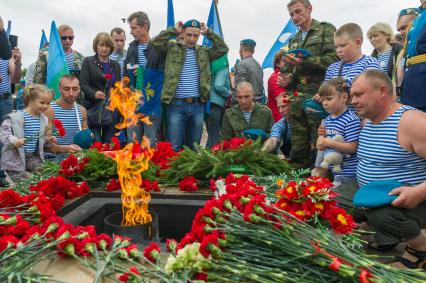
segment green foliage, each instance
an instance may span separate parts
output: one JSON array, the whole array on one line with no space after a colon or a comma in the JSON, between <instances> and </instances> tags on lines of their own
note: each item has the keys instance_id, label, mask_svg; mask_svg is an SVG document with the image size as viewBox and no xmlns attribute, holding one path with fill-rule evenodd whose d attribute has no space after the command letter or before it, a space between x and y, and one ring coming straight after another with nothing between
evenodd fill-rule
<instances>
[{"instance_id":1,"label":"green foliage","mask_svg":"<svg viewBox=\"0 0 426 283\"><path fill-rule=\"evenodd\" d=\"M220 176L226 176L229 172L239 173L243 173L256 176L276 175L284 173L289 173L292 168L287 161L281 160L276 155L265 152L261 150L261 141L257 140L251 144L246 143L237 149L233 150L215 151L196 145L195 150L186 148L176 157L170 163L170 168L162 172L162 178L164 183L168 185L177 184L183 177L192 175L201 180L206 180Z\"/></svg>"}]
</instances>

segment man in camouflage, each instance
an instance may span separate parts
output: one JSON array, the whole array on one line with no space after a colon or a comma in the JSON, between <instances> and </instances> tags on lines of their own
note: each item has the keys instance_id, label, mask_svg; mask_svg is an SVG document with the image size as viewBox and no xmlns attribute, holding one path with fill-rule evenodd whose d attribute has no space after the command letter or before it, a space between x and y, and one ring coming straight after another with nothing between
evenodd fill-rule
<instances>
[{"instance_id":1,"label":"man in camouflage","mask_svg":"<svg viewBox=\"0 0 426 283\"><path fill-rule=\"evenodd\" d=\"M237 93L236 97L238 104L227 110L224 115L220 134L222 140L227 140L234 137L244 137L243 131L246 130L253 129L260 130L269 135L271 131L271 128L274 122L271 110L269 108L254 101L255 93L252 86L249 82L240 82L237 87Z\"/></svg>"},{"instance_id":2,"label":"man in camouflage","mask_svg":"<svg viewBox=\"0 0 426 283\"><path fill-rule=\"evenodd\" d=\"M228 48L222 38L216 34L203 23L193 19L184 23L178 22L175 27L171 27L166 30L162 31L159 35L152 39L151 43L160 54L166 58L163 87L161 97L161 102L166 106L167 126L167 138L172 144L173 149L177 151L181 150L184 144L190 148L194 148L194 144L199 144L201 140L204 116L204 106L210 97L210 88L211 80L210 63L228 53ZM196 43L201 33L206 36L213 42L213 47L200 46ZM182 34L182 41L178 42L169 40L173 35L178 37Z\"/></svg>"},{"instance_id":3,"label":"man in camouflage","mask_svg":"<svg viewBox=\"0 0 426 283\"><path fill-rule=\"evenodd\" d=\"M317 136L317 129L321 121L319 114L314 108L306 107L306 102L311 102L312 97L315 95L324 79L327 67L332 63L338 60L334 45L334 34L336 29L332 24L324 22L319 22L311 17L312 7L309 0L291 0L287 6L290 16L295 24L299 27L299 30L289 43L289 50L300 49L304 49L310 52L311 56L304 58L290 54L285 55L284 59L286 64L282 69L281 74L278 79L278 84L288 90L290 97L294 92L295 96L291 98L292 103L290 117L292 125L292 136L291 140L292 146L292 160L296 166L305 167L311 167L313 164L313 159L312 144L315 144Z\"/></svg>"},{"instance_id":4,"label":"man in camouflage","mask_svg":"<svg viewBox=\"0 0 426 283\"><path fill-rule=\"evenodd\" d=\"M62 25L58 27L58 31L61 42L66 58L71 58L69 62L67 60L67 65L70 72L78 74L81 69L81 67L84 57L82 54L76 51L71 48L73 43L74 38L74 34L72 28L67 25ZM36 64L33 80L33 83L46 84L47 76L48 50L45 48L40 51Z\"/></svg>"}]
</instances>

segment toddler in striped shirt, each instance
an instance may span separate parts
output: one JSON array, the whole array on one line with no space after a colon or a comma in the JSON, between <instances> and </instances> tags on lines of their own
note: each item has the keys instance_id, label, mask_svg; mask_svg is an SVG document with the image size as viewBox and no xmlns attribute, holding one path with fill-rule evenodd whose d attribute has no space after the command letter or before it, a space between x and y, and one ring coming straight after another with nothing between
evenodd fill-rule
<instances>
[{"instance_id":1,"label":"toddler in striped shirt","mask_svg":"<svg viewBox=\"0 0 426 283\"><path fill-rule=\"evenodd\" d=\"M347 107L349 98L349 88L345 79L338 77L323 83L319 90L319 94L322 99L322 104L324 108L330 115L324 120L323 124L326 130L326 135L318 137L317 144L318 153L315 166L319 168L324 159L324 155L330 152L335 151L344 155L340 170L336 170L332 165L328 168L323 169L333 169L335 185L341 184L356 178L356 169L358 160L356 154L358 143L358 139L361 128L361 122L357 115ZM338 141L333 138L339 135L343 137L343 141Z\"/></svg>"}]
</instances>

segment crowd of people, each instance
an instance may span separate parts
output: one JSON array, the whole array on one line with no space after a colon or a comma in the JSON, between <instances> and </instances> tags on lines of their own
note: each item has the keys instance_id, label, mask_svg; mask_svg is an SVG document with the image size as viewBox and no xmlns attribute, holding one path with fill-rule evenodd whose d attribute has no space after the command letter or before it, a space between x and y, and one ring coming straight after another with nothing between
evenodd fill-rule
<instances>
[{"instance_id":1,"label":"crowd of people","mask_svg":"<svg viewBox=\"0 0 426 283\"><path fill-rule=\"evenodd\" d=\"M426 239L420 232L426 221L426 94L426 32L426 0L420 0L420 8L408 8L400 11L396 25L399 35L395 37L390 24L379 22L367 30L367 36L374 49L371 55L362 54L363 32L357 23L347 23L337 28L328 22L321 22L311 18L312 6L309 0L290 0L287 5L288 12L298 30L287 45L274 55L274 71L268 80L267 94L263 85L263 69L254 57L256 41L244 38L240 43L240 60L229 70L228 47L221 37L195 19L177 23L151 38L149 16L144 12L135 12L127 18L133 40L125 50L126 33L121 27L97 34L93 41L93 56L85 57L73 48L74 32L70 25L60 25L58 29L69 73L61 78L59 84L60 97L53 101L53 95L46 87L48 47L41 48L37 61L29 66L25 79L26 86L17 99L17 112L13 112L12 85L20 82L22 63L19 48L10 49L0 17L0 114L1 118L0 139L2 149L0 181L4 182L6 174L13 181L19 181L43 162L44 158L63 159L64 155L82 150L73 137L89 127L95 141L110 143L112 136L120 136L122 143L140 141L145 135L154 147L159 139L169 141L175 151L201 143L204 124L208 135L206 147L211 147L222 140L239 137L264 139L263 150L275 153L281 152L295 167L312 168L312 175L333 176L339 206L353 210L353 196L359 188L379 180L396 180L404 184L390 193L398 196L391 204L368 210L357 208L354 214L358 222L366 221L375 232L375 242L369 246L382 251L392 249L403 240L408 242L405 254L397 260L398 265L411 268L426 267ZM128 75L132 88L137 88L140 69L160 71L164 76L161 98L161 114L150 114L151 125L143 123L118 131L114 126L122 119L118 113L108 110L109 93L115 82ZM65 137L51 136L53 119L61 119L66 131ZM197 44L200 34L212 41L210 47Z\"/></svg>"}]
</instances>

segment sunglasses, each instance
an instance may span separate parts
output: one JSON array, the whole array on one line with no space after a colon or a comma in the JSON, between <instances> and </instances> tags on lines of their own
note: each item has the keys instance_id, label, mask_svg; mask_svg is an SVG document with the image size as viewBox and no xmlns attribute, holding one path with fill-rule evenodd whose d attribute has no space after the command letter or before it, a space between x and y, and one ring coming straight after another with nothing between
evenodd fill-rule
<instances>
[{"instance_id":1,"label":"sunglasses","mask_svg":"<svg viewBox=\"0 0 426 283\"><path fill-rule=\"evenodd\" d=\"M64 41L68 39L68 40L72 41L74 38L74 36L60 36L60 39Z\"/></svg>"}]
</instances>

